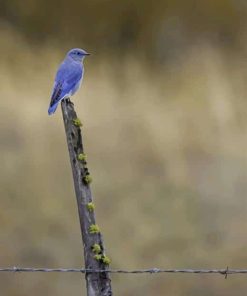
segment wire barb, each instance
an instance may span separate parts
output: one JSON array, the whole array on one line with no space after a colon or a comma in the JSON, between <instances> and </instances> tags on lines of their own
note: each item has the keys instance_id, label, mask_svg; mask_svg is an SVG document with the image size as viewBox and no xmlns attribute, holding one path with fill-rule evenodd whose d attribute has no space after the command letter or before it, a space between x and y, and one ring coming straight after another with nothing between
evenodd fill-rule
<instances>
[{"instance_id":1,"label":"wire barb","mask_svg":"<svg viewBox=\"0 0 247 296\"><path fill-rule=\"evenodd\" d=\"M225 279L227 279L228 273L228 269L229 271L228 265L225 271Z\"/></svg>"}]
</instances>

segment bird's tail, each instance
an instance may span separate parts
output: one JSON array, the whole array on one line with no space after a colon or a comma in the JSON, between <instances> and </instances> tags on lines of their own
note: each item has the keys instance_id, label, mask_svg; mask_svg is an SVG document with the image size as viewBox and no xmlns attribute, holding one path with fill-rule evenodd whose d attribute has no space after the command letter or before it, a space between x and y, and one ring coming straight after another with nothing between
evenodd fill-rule
<instances>
[{"instance_id":1,"label":"bird's tail","mask_svg":"<svg viewBox=\"0 0 247 296\"><path fill-rule=\"evenodd\" d=\"M54 103L56 104L51 105L48 110L48 114L51 115L56 111L58 104L59 103Z\"/></svg>"}]
</instances>

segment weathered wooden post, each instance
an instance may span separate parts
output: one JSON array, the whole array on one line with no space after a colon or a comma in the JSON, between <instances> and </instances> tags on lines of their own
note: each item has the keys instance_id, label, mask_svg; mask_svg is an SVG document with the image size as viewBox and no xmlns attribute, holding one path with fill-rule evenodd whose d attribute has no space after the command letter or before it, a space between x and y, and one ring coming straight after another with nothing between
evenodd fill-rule
<instances>
[{"instance_id":1,"label":"weathered wooden post","mask_svg":"<svg viewBox=\"0 0 247 296\"><path fill-rule=\"evenodd\" d=\"M81 132L81 123L76 114L73 103L68 99L61 101L61 105L65 129L73 177L74 181L74 185L78 208L84 251L85 268L92 270L103 270L103 272L86 272L85 276L87 285L87 296L108 296L112 295L111 284L109 273L107 272L110 261L108 257L105 255L103 242L100 230L95 220L94 209L94 205L92 201L92 196L90 188L90 184L92 180L87 167L86 156L84 152L82 135Z\"/></svg>"}]
</instances>

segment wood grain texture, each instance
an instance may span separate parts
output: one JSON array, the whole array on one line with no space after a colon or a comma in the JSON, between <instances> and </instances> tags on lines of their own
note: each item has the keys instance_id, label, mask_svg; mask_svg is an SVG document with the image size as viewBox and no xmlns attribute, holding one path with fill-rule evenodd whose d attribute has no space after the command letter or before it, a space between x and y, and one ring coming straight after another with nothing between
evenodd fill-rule
<instances>
[{"instance_id":1,"label":"wood grain texture","mask_svg":"<svg viewBox=\"0 0 247 296\"><path fill-rule=\"evenodd\" d=\"M92 202L92 194L90 189L90 185L87 181L90 175L87 167L87 163L85 159L81 160L78 159L78 155L84 155L83 140L79 121L76 121L77 117L73 103L68 99L61 101L61 105L65 129L69 153L73 177L74 185L78 208L84 252L85 269L102 270L102 269L106 271L102 273L93 273L87 272L85 275L87 286L87 296L111 296L112 294L110 277L108 271L108 265L103 262L103 260L96 260L94 256L96 255L92 249L92 245L97 244L101 247L101 252L97 255L105 256L102 236L100 232L96 233L90 233L90 225L96 225L94 210L89 210L87 205Z\"/></svg>"}]
</instances>

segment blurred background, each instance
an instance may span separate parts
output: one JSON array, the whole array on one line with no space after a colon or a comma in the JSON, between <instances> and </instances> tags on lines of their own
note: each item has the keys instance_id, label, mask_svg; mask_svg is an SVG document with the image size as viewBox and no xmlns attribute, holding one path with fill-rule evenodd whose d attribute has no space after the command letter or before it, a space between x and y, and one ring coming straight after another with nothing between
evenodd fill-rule
<instances>
[{"instance_id":1,"label":"blurred background","mask_svg":"<svg viewBox=\"0 0 247 296\"><path fill-rule=\"evenodd\" d=\"M77 112L83 123L84 142L90 171L93 177L92 189L96 206L96 217L104 236L108 256L112 259L111 268L134 269L154 267L161 268L247 268L247 215L247 152L247 83L247 32L246 28L247 4L246 0L168 0L164 1L126 0L49 1L45 0L1 0L0 7L0 194L1 201L0 214L0 266L69 267L83 267L81 238L69 160L60 107L54 116L48 118L47 111L55 73L66 52L72 47L82 47L93 54L85 62L86 71L82 89L73 99ZM245 295L247 287L246 277L242 275L230 276L226 281L220 275L111 275L115 295L129 296L164 295L218 295ZM0 274L1 295L19 296L30 295L85 295L85 283L81 274L22 274Z\"/></svg>"}]
</instances>

